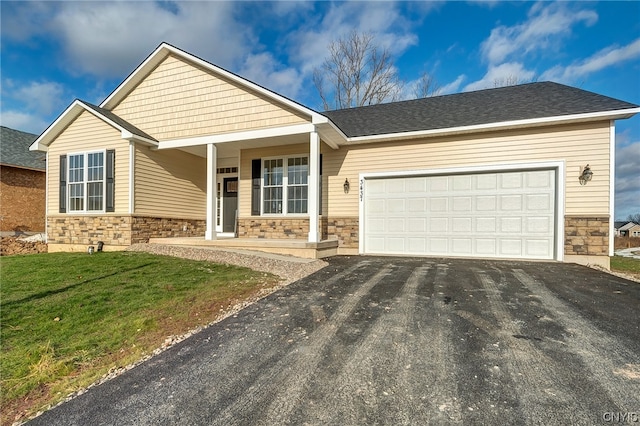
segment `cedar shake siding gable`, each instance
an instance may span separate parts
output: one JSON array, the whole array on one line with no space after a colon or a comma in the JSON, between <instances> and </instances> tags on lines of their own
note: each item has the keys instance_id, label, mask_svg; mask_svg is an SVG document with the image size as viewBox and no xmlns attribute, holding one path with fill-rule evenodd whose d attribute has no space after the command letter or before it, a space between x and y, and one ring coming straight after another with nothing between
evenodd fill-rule
<instances>
[{"instance_id":1,"label":"cedar shake siding gable","mask_svg":"<svg viewBox=\"0 0 640 426\"><path fill-rule=\"evenodd\" d=\"M309 123L312 118L277 102L238 83L225 78L211 70L200 67L183 58L170 54L113 108L114 113L160 140L194 137Z\"/></svg>"}]
</instances>

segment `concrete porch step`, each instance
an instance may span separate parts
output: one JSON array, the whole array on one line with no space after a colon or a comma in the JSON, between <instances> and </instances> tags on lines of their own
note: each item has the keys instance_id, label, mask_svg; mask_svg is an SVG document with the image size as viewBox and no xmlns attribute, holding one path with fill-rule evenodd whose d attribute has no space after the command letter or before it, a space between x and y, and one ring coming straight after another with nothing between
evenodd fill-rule
<instances>
[{"instance_id":1,"label":"concrete porch step","mask_svg":"<svg viewBox=\"0 0 640 426\"><path fill-rule=\"evenodd\" d=\"M149 244L161 244L183 246L203 246L249 250L288 255L312 259L316 259L333 256L337 254L338 244L338 239L326 240L316 243L312 243L302 240L246 238L223 238L215 240L206 240L202 237L174 237L170 238L150 238Z\"/></svg>"}]
</instances>

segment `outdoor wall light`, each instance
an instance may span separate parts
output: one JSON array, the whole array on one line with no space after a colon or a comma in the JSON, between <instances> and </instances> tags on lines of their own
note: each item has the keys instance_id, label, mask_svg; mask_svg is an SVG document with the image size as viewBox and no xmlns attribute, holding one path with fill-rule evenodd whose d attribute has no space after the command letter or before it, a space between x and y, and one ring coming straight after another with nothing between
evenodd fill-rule
<instances>
[{"instance_id":1,"label":"outdoor wall light","mask_svg":"<svg viewBox=\"0 0 640 426\"><path fill-rule=\"evenodd\" d=\"M584 168L579 178L580 184L584 185L592 179L593 175L593 173L590 168L588 164L584 167Z\"/></svg>"},{"instance_id":2,"label":"outdoor wall light","mask_svg":"<svg viewBox=\"0 0 640 426\"><path fill-rule=\"evenodd\" d=\"M345 179L345 181L343 185L344 193L349 193L350 188L350 184L348 180L349 179Z\"/></svg>"}]
</instances>

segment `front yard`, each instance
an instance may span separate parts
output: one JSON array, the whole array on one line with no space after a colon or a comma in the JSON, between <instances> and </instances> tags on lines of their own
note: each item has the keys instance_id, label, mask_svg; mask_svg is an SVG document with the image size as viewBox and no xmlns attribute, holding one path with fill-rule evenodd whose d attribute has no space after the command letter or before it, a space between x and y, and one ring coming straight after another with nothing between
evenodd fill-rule
<instances>
[{"instance_id":1,"label":"front yard","mask_svg":"<svg viewBox=\"0 0 640 426\"><path fill-rule=\"evenodd\" d=\"M97 380L110 370L130 364L161 346L167 337L182 334L198 326L208 324L226 313L235 304L255 297L266 288L275 286L279 277L245 268L136 252L112 253L63 253L2 257L1 273L0 318L2 330L0 368L2 404L2 424L8 424L57 401Z\"/></svg>"}]
</instances>

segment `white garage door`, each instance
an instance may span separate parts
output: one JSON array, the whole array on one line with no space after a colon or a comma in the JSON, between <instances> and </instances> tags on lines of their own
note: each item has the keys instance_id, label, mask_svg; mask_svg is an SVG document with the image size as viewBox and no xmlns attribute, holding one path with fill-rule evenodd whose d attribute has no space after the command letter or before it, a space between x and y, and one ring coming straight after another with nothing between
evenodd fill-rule
<instances>
[{"instance_id":1,"label":"white garage door","mask_svg":"<svg viewBox=\"0 0 640 426\"><path fill-rule=\"evenodd\" d=\"M366 179L364 189L364 252L370 254L406 254L541 259L553 259L555 240L555 198L556 176L555 170L505 172L440 176L420 176Z\"/></svg>"}]
</instances>

